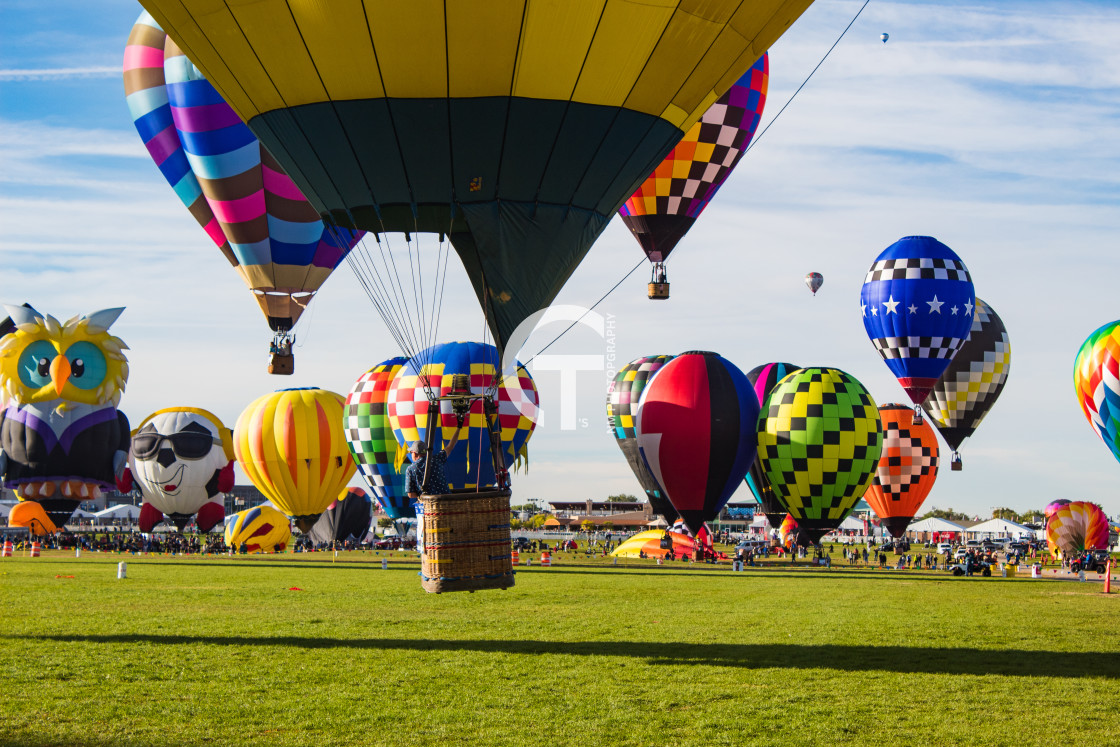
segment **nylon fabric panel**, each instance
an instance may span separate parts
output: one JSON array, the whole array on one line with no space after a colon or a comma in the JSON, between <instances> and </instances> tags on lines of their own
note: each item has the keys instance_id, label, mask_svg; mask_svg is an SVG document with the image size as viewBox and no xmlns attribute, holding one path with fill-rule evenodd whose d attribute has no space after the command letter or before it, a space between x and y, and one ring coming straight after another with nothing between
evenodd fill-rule
<instances>
[{"instance_id":1,"label":"nylon fabric panel","mask_svg":"<svg viewBox=\"0 0 1120 747\"><path fill-rule=\"evenodd\" d=\"M451 128L446 135L451 142L450 155L454 172L453 191L458 200L465 202L480 202L498 199L498 171L501 161L508 103L508 98L454 99L450 100Z\"/></svg>"},{"instance_id":2,"label":"nylon fabric panel","mask_svg":"<svg viewBox=\"0 0 1120 747\"><path fill-rule=\"evenodd\" d=\"M486 0L478 3L452 2L446 4L449 92L452 98L480 97L510 94L516 63L523 8L526 3L522 0Z\"/></svg>"},{"instance_id":3,"label":"nylon fabric panel","mask_svg":"<svg viewBox=\"0 0 1120 747\"><path fill-rule=\"evenodd\" d=\"M543 173L550 158L551 146L560 130L568 104L563 101L537 100L515 97L510 102L508 110L508 120L502 154L500 177L504 199L530 203L537 198Z\"/></svg>"},{"instance_id":4,"label":"nylon fabric panel","mask_svg":"<svg viewBox=\"0 0 1120 747\"><path fill-rule=\"evenodd\" d=\"M317 64L308 51L288 3L282 0L254 0L246 3L235 0L231 3L235 18L260 62L272 80L279 82L282 106L296 106L306 103L324 100L327 96Z\"/></svg>"},{"instance_id":5,"label":"nylon fabric panel","mask_svg":"<svg viewBox=\"0 0 1120 747\"><path fill-rule=\"evenodd\" d=\"M633 163L639 163L652 158L654 154L679 139L679 132L666 126L660 121L623 109L616 111L607 131L603 133L586 172L576 186L571 200L574 205L592 210L601 210L604 205L602 197L616 181L617 177ZM644 132L640 139L635 138L635 133Z\"/></svg>"},{"instance_id":6,"label":"nylon fabric panel","mask_svg":"<svg viewBox=\"0 0 1120 747\"><path fill-rule=\"evenodd\" d=\"M590 45L605 4L604 0L576 3L569 0L545 0L541 2L532 2L526 13L522 28L518 59L512 92L515 97L567 100L571 97L583 68L587 50Z\"/></svg>"},{"instance_id":7,"label":"nylon fabric panel","mask_svg":"<svg viewBox=\"0 0 1120 747\"><path fill-rule=\"evenodd\" d=\"M605 132L609 130L616 110L606 107L570 106L565 114L544 174L540 184L538 198L541 202L562 204L570 201L576 190L581 187L581 180L597 153Z\"/></svg>"},{"instance_id":8,"label":"nylon fabric panel","mask_svg":"<svg viewBox=\"0 0 1120 747\"><path fill-rule=\"evenodd\" d=\"M389 105L394 121L402 125L397 127L396 133L410 188L413 203L444 203L456 193L456 185L451 182L451 162L450 139L448 129L449 99L394 100L390 99ZM372 168L375 164L368 164L366 170Z\"/></svg>"},{"instance_id":9,"label":"nylon fabric panel","mask_svg":"<svg viewBox=\"0 0 1120 747\"><path fill-rule=\"evenodd\" d=\"M646 2L639 3L628 0L608 0L585 60L572 99L577 102L611 106L623 105L635 81L645 67L666 25L674 15L673 7L658 7Z\"/></svg>"},{"instance_id":10,"label":"nylon fabric panel","mask_svg":"<svg viewBox=\"0 0 1120 747\"><path fill-rule=\"evenodd\" d=\"M378 203L409 203L410 197L404 164L399 149L379 147L378 143L395 141L395 125L390 114L388 101L383 99L341 102L335 105L343 130L353 150L354 165L343 172L347 178L337 178L346 205L368 204L371 195ZM360 170L363 180L353 179L350 169ZM362 181L368 186L363 195Z\"/></svg>"},{"instance_id":11,"label":"nylon fabric panel","mask_svg":"<svg viewBox=\"0 0 1120 747\"><path fill-rule=\"evenodd\" d=\"M326 89L327 96L333 101L383 97L385 93L378 73L379 67L376 53L371 45L369 23L361 0L321 0L317 2L305 1L287 7L295 18L304 44Z\"/></svg>"},{"instance_id":12,"label":"nylon fabric panel","mask_svg":"<svg viewBox=\"0 0 1120 747\"><path fill-rule=\"evenodd\" d=\"M740 460L739 445L746 437L753 437L753 422L757 415L757 408L748 408L741 398L754 396L749 386L737 386L730 372L723 364L722 359L712 356L704 356L707 376L707 397L711 415L711 429L709 437L709 458L704 508L705 518L715 518L722 505L734 490L749 468L749 462L745 462L742 469L738 469ZM754 410L755 418L743 417L749 414L750 409ZM750 421L752 425L748 432L746 423Z\"/></svg>"},{"instance_id":13,"label":"nylon fabric panel","mask_svg":"<svg viewBox=\"0 0 1120 747\"><path fill-rule=\"evenodd\" d=\"M684 354L667 363L646 387L639 410L639 440L648 461L651 455L645 447L645 433L659 433L663 436L657 458L665 489L675 509L685 518L687 512L705 512L706 478L711 468L711 419L713 402L706 384L708 373L704 356ZM689 526L695 531L699 527Z\"/></svg>"},{"instance_id":14,"label":"nylon fabric panel","mask_svg":"<svg viewBox=\"0 0 1120 747\"><path fill-rule=\"evenodd\" d=\"M387 98L425 98L446 97L448 93L447 77L446 30L444 23L445 3L441 0L410 0L403 2L387 1L376 4L376 10L367 12L370 17L369 24ZM508 86L493 93L505 94Z\"/></svg>"},{"instance_id":15,"label":"nylon fabric panel","mask_svg":"<svg viewBox=\"0 0 1120 747\"><path fill-rule=\"evenodd\" d=\"M325 167L324 163L306 138L304 132L319 132L323 130L303 130L304 122L327 128L331 126L330 119L321 115L308 120L309 107L303 107L292 110L277 110L251 120L249 124L267 150L283 165L286 172L292 177L313 206L323 215L328 213L331 205L338 205L342 199ZM345 162L337 163L338 169L346 169Z\"/></svg>"}]
</instances>

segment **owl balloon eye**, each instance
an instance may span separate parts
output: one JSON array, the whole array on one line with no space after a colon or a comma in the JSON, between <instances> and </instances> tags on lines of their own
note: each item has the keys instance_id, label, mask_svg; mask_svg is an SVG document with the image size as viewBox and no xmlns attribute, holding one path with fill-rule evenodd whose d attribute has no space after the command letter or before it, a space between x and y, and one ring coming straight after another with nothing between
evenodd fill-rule
<instances>
[{"instance_id":1,"label":"owl balloon eye","mask_svg":"<svg viewBox=\"0 0 1120 747\"><path fill-rule=\"evenodd\" d=\"M71 369L70 382L80 389L86 390L98 388L103 382L107 371L107 361L102 351L93 343L86 341L80 341L68 348L66 354L70 361Z\"/></svg>"},{"instance_id":2,"label":"owl balloon eye","mask_svg":"<svg viewBox=\"0 0 1120 747\"><path fill-rule=\"evenodd\" d=\"M58 354L53 344L46 340L38 340L28 345L20 355L18 370L20 380L26 387L37 390L51 383L50 372L50 365Z\"/></svg>"}]
</instances>

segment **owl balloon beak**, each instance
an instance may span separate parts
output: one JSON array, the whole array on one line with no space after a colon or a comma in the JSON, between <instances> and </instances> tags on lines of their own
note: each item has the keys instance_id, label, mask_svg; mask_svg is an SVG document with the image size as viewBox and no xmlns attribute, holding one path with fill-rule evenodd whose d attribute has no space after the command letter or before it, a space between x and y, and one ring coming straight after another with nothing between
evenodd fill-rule
<instances>
[{"instance_id":1,"label":"owl balloon beak","mask_svg":"<svg viewBox=\"0 0 1120 747\"><path fill-rule=\"evenodd\" d=\"M61 395L66 383L71 375L71 366L69 360L63 355L58 355L51 363L49 371L54 386L59 396Z\"/></svg>"}]
</instances>

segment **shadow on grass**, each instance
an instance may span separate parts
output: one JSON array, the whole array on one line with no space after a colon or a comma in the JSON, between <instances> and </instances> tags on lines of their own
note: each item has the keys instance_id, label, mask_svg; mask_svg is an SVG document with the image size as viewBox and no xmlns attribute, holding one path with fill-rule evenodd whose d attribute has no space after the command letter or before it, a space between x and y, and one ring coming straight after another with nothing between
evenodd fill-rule
<instances>
[{"instance_id":1,"label":"shadow on grass","mask_svg":"<svg viewBox=\"0 0 1120 747\"><path fill-rule=\"evenodd\" d=\"M369 638L353 639L287 636L253 637L134 634L99 634L77 635L42 634L38 635L0 636L4 639L118 645L149 644L159 645L282 646L300 649L343 649L423 652L436 651L528 655L607 656L646 661L650 665L695 665L768 669L829 669L858 672L887 672L932 674L1022 676L1055 678L1094 677L1120 680L1120 652L1063 652L1008 649L946 648L903 646L767 644L693 644L676 642L659 646L674 651L673 658L653 653L649 642L617 641L586 642Z\"/></svg>"}]
</instances>

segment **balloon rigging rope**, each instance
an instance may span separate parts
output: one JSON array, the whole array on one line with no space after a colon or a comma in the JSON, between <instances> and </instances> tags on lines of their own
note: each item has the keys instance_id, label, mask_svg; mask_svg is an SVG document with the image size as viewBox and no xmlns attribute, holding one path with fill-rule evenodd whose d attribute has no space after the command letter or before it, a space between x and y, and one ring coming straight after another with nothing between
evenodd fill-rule
<instances>
[{"instance_id":1,"label":"balloon rigging rope","mask_svg":"<svg viewBox=\"0 0 1120 747\"><path fill-rule=\"evenodd\" d=\"M854 24L871 0L865 0L854 16L810 73L766 126L758 135L754 137L744 153L749 152L780 116L805 86ZM645 259L641 260L575 321L574 321L558 335L531 357L522 364L527 366L539 355L549 348L582 320L586 315L592 311L639 268L646 263Z\"/></svg>"},{"instance_id":2,"label":"balloon rigging rope","mask_svg":"<svg viewBox=\"0 0 1120 747\"><path fill-rule=\"evenodd\" d=\"M810 73L758 135L754 137L744 152L744 155L750 151L792 102L826 60L831 53L843 38L867 6L871 0L866 0L854 16Z\"/></svg>"}]
</instances>

